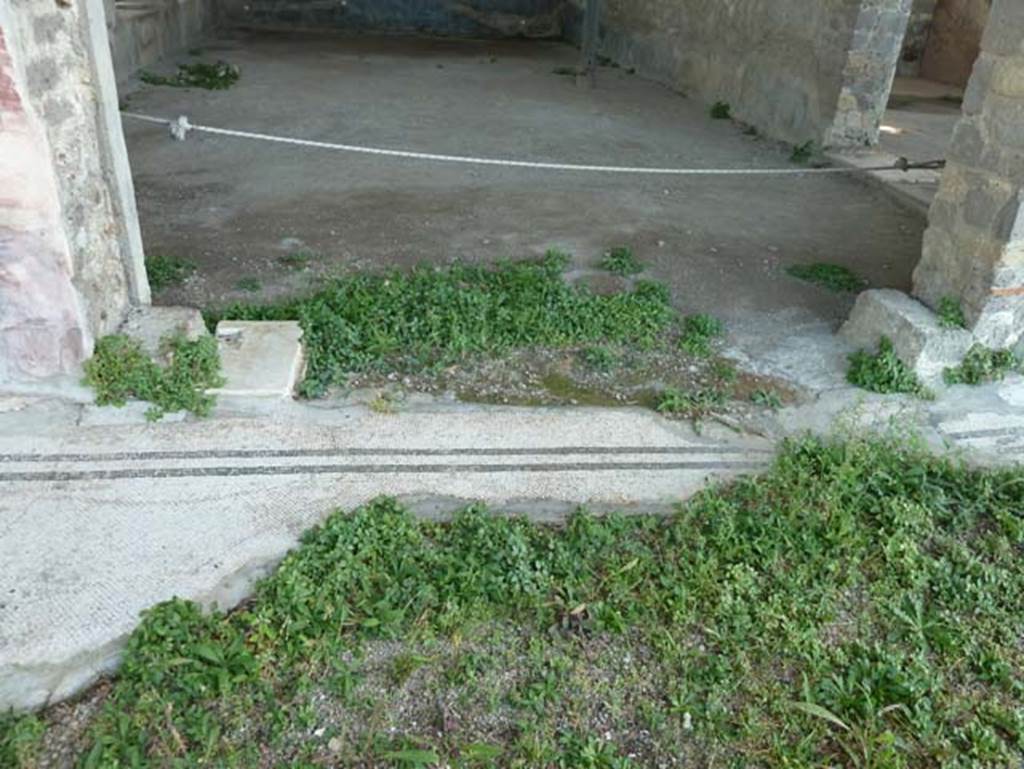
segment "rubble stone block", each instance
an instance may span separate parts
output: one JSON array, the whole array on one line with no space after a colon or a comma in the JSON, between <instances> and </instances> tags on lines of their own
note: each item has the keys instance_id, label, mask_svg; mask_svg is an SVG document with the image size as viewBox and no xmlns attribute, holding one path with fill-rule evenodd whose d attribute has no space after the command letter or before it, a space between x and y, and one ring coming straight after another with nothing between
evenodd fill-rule
<instances>
[{"instance_id":1,"label":"rubble stone block","mask_svg":"<svg viewBox=\"0 0 1024 769\"><path fill-rule=\"evenodd\" d=\"M912 369L927 385L940 382L944 369L958 365L974 343L973 335L964 329L947 329L942 327L935 313L919 302L899 291L889 289L868 290L859 296L849 319L840 330L840 335L851 343L865 349L874 350L883 335L890 339L899 358Z\"/></svg>"},{"instance_id":2,"label":"rubble stone block","mask_svg":"<svg viewBox=\"0 0 1024 769\"><path fill-rule=\"evenodd\" d=\"M120 328L119 332L140 340L144 350L154 358L159 357L162 338L180 333L190 340L194 340L208 333L200 311L194 308L186 307L142 306L132 308Z\"/></svg>"}]
</instances>

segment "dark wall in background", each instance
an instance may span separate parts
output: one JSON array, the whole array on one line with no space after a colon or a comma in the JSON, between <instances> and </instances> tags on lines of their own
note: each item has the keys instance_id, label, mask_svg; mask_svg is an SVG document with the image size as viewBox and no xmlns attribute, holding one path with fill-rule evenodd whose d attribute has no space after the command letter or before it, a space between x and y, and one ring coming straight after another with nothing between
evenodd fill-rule
<instances>
[{"instance_id":1,"label":"dark wall in background","mask_svg":"<svg viewBox=\"0 0 1024 769\"><path fill-rule=\"evenodd\" d=\"M224 3L227 23L267 26L291 26L307 28L325 28L482 37L517 37L544 38L561 36L566 0L230 0Z\"/></svg>"}]
</instances>

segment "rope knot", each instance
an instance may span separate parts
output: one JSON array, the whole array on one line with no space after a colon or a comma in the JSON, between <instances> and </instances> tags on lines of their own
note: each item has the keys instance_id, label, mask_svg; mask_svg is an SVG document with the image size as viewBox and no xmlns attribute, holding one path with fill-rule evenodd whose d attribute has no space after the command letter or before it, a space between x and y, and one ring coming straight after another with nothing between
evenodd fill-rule
<instances>
[{"instance_id":1,"label":"rope knot","mask_svg":"<svg viewBox=\"0 0 1024 769\"><path fill-rule=\"evenodd\" d=\"M193 128L186 115L182 115L169 123L169 128L171 136L178 141L185 141L188 133Z\"/></svg>"}]
</instances>

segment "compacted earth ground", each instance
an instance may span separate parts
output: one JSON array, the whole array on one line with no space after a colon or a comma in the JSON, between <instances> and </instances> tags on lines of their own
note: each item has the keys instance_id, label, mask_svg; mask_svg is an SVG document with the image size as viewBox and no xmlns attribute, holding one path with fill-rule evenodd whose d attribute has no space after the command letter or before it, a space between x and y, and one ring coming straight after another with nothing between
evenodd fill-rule
<instances>
[{"instance_id":1,"label":"compacted earth ground","mask_svg":"<svg viewBox=\"0 0 1024 769\"><path fill-rule=\"evenodd\" d=\"M379 499L356 511L338 511L307 536L245 604L230 613L204 613L188 601L172 600L148 611L129 641L120 673L77 699L35 714L0 718L0 762L3 766L532 767L1008 767L1024 760L1024 634L1023 478L1020 470L980 471L922 453L909 438L790 441L768 473L703 493L667 516L594 517L582 510L560 526L545 526L469 508L445 523L419 522L392 499Z\"/></svg>"}]
</instances>

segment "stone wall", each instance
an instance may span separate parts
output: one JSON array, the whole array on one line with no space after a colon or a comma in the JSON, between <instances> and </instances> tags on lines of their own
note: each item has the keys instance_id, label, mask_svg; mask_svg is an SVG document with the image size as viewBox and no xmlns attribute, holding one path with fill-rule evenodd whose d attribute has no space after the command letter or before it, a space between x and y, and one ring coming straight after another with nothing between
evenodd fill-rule
<instances>
[{"instance_id":1,"label":"stone wall","mask_svg":"<svg viewBox=\"0 0 1024 769\"><path fill-rule=\"evenodd\" d=\"M107 16L115 73L119 83L124 82L140 69L151 65L165 56L183 51L200 44L216 26L216 5L213 0L118 0L106 0Z\"/></svg>"},{"instance_id":2,"label":"stone wall","mask_svg":"<svg viewBox=\"0 0 1024 769\"><path fill-rule=\"evenodd\" d=\"M71 372L90 351L93 337L116 329L131 302L149 302L130 179L119 123L101 2L90 0L64 5L47 0L10 0L0 5L0 105L0 381L33 378ZM102 55L92 55L98 38Z\"/></svg>"},{"instance_id":3,"label":"stone wall","mask_svg":"<svg viewBox=\"0 0 1024 769\"><path fill-rule=\"evenodd\" d=\"M995 348L1017 343L1024 331L1024 4L1019 0L995 0L978 59L964 99L964 115L956 129L940 187L931 209L922 260L914 274L914 293L934 309L945 295L960 299L970 326L979 340Z\"/></svg>"},{"instance_id":4,"label":"stone wall","mask_svg":"<svg viewBox=\"0 0 1024 769\"><path fill-rule=\"evenodd\" d=\"M535 38L560 37L566 0L226 0L222 12L227 23L271 26L324 27L365 31L414 32L442 35L486 37L524 37Z\"/></svg>"},{"instance_id":5,"label":"stone wall","mask_svg":"<svg viewBox=\"0 0 1024 769\"><path fill-rule=\"evenodd\" d=\"M877 126L890 90L911 0L654 0L604 0L601 52L621 64L707 102L728 101L735 116L774 137L796 143L862 144L877 139ZM579 38L578 11L584 0L572 0L578 13L569 25L570 37Z\"/></svg>"}]
</instances>

